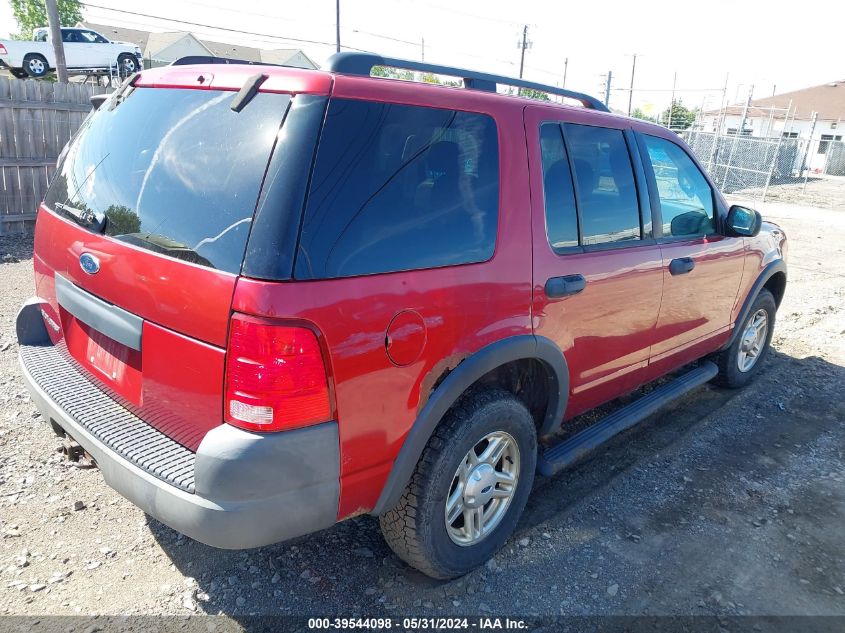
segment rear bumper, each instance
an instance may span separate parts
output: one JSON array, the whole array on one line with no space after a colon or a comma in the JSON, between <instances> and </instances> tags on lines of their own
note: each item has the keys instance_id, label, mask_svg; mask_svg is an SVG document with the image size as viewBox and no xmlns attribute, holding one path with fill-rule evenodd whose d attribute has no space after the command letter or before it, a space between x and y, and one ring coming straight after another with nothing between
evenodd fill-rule
<instances>
[{"instance_id":1,"label":"rear bumper","mask_svg":"<svg viewBox=\"0 0 845 633\"><path fill-rule=\"evenodd\" d=\"M209 431L194 454L177 445L167 447L165 460L182 450L178 466L157 466L155 446L167 442L167 438L138 419L80 374L46 339L38 299L28 302L18 315L19 360L24 380L43 418L57 423L94 457L107 483L122 495L161 522L201 542L218 548L241 549L271 544L327 528L336 522L339 492L339 451L337 423L330 422L299 430L268 434L249 433L224 424ZM50 371L38 365L50 361ZM74 393L67 393L70 384Z\"/></svg>"}]
</instances>

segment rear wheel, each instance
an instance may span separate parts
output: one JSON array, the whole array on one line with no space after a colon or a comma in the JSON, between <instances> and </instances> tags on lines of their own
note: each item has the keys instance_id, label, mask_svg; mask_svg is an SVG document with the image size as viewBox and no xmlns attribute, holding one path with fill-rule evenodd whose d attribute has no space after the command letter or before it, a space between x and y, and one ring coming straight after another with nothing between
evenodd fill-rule
<instances>
[{"instance_id":1,"label":"rear wheel","mask_svg":"<svg viewBox=\"0 0 845 633\"><path fill-rule=\"evenodd\" d=\"M44 77L49 71L49 66L45 57L39 54L29 54L24 57L24 62L23 69L28 76L38 78Z\"/></svg>"},{"instance_id":2,"label":"rear wheel","mask_svg":"<svg viewBox=\"0 0 845 633\"><path fill-rule=\"evenodd\" d=\"M742 323L737 325L739 332L736 339L729 348L721 352L716 359L720 370L715 381L722 386L736 388L744 386L750 382L759 369L768 353L775 323L776 305L773 295L766 289L762 289L753 303L748 315Z\"/></svg>"},{"instance_id":3,"label":"rear wheel","mask_svg":"<svg viewBox=\"0 0 845 633\"><path fill-rule=\"evenodd\" d=\"M121 77L126 77L138 71L139 67L138 61L135 56L128 54L121 54L118 58L118 68Z\"/></svg>"},{"instance_id":4,"label":"rear wheel","mask_svg":"<svg viewBox=\"0 0 845 633\"><path fill-rule=\"evenodd\" d=\"M464 574L487 561L505 542L512 533L523 510L531 489L536 463L537 442L534 421L524 404L507 391L489 390L466 396L447 413L425 448L415 471L398 504L380 518L381 529L387 542L397 555L410 565L435 578L453 578Z\"/></svg>"}]
</instances>

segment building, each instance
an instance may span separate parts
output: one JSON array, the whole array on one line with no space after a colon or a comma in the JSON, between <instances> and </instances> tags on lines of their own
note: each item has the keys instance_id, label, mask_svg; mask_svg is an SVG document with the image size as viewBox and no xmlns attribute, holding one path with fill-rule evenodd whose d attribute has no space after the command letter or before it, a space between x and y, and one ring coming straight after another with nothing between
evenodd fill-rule
<instances>
[{"instance_id":1,"label":"building","mask_svg":"<svg viewBox=\"0 0 845 633\"><path fill-rule=\"evenodd\" d=\"M262 62L309 69L315 69L319 67L300 49L266 49L201 39L188 31L162 32L153 32L80 21L77 26L93 30L114 41L130 42L138 45L143 53L145 68L166 65L182 57L195 55L224 57L257 62Z\"/></svg>"},{"instance_id":2,"label":"building","mask_svg":"<svg viewBox=\"0 0 845 633\"><path fill-rule=\"evenodd\" d=\"M826 155L833 142L842 141L845 134L845 80L839 80L751 101L747 108L743 105L732 105L719 110L705 111L697 128L704 132L714 132L720 136L741 134L749 137L798 139L809 142L810 148L807 152L806 163L810 169L822 169L826 162ZM837 154L842 145L837 143Z\"/></svg>"}]
</instances>

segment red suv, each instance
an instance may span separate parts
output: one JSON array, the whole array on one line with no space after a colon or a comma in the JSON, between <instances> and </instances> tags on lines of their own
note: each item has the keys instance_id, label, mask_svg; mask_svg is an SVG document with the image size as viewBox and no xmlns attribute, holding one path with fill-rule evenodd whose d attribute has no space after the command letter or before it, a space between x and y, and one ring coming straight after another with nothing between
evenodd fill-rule
<instances>
[{"instance_id":1,"label":"red suv","mask_svg":"<svg viewBox=\"0 0 845 633\"><path fill-rule=\"evenodd\" d=\"M70 436L96 461L107 483L158 520L204 543L223 548L252 548L306 534L363 513L378 515L387 542L404 561L435 577L455 577L484 562L507 540L524 508L536 470L550 475L665 402L710 379L730 387L743 385L761 368L785 286L785 235L750 209L728 205L686 145L668 129L610 113L593 97L512 79L362 54L334 55L324 72L233 63L181 63L136 74L91 114L64 152L36 223L34 262L37 295L22 307L17 323L22 371L36 404L57 433ZM676 378L582 432L554 443L569 419L682 367ZM371 77L374 65L461 77L463 88ZM501 84L546 91L561 104L496 93Z\"/></svg>"}]
</instances>

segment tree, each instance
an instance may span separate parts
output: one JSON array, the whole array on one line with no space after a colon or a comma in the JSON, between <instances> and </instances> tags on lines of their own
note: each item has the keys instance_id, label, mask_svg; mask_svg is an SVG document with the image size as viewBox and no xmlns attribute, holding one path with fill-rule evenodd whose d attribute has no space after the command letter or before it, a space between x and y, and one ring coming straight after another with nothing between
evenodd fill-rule
<instances>
[{"instance_id":1,"label":"tree","mask_svg":"<svg viewBox=\"0 0 845 633\"><path fill-rule=\"evenodd\" d=\"M108 231L110 235L123 235L139 233L141 229L141 221L139 216L133 211L127 207L122 205L112 205L106 209L105 214L108 219L109 229Z\"/></svg>"},{"instance_id":2,"label":"tree","mask_svg":"<svg viewBox=\"0 0 845 633\"><path fill-rule=\"evenodd\" d=\"M531 88L519 88L518 95L522 97L525 97L542 101L550 101L549 95L545 92L540 90L536 90Z\"/></svg>"},{"instance_id":3,"label":"tree","mask_svg":"<svg viewBox=\"0 0 845 633\"><path fill-rule=\"evenodd\" d=\"M639 107L635 107L631 113L631 117L643 120L652 121L655 119L648 115Z\"/></svg>"},{"instance_id":4,"label":"tree","mask_svg":"<svg viewBox=\"0 0 845 633\"><path fill-rule=\"evenodd\" d=\"M12 39L25 40L30 39L34 29L47 26L48 22L45 2L41 0L9 0L13 14L19 26L19 32L12 35ZM60 21L63 26L71 26L82 20L81 5L80 0L57 0Z\"/></svg>"},{"instance_id":5,"label":"tree","mask_svg":"<svg viewBox=\"0 0 845 633\"><path fill-rule=\"evenodd\" d=\"M681 130L689 128L694 122L698 113L698 108L690 109L684 106L681 99L673 99L671 107L665 109L660 115L659 120L660 124L671 129Z\"/></svg>"},{"instance_id":6,"label":"tree","mask_svg":"<svg viewBox=\"0 0 845 633\"><path fill-rule=\"evenodd\" d=\"M371 75L375 77L379 77L409 81L413 81L414 77L412 72L406 70L396 69L391 67L381 66L372 66Z\"/></svg>"}]
</instances>

